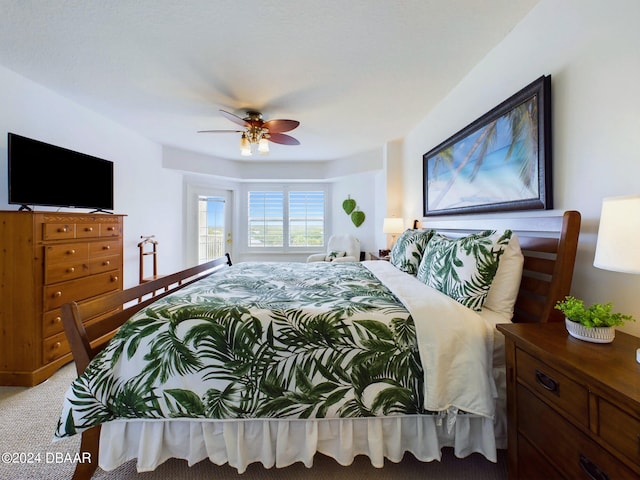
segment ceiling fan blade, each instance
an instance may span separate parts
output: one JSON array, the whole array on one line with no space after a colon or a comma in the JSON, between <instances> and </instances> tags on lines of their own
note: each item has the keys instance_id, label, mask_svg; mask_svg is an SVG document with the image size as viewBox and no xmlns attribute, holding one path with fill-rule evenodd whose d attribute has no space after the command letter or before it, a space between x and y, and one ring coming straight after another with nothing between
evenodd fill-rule
<instances>
[{"instance_id":1,"label":"ceiling fan blade","mask_svg":"<svg viewBox=\"0 0 640 480\"><path fill-rule=\"evenodd\" d=\"M232 113L222 110L220 110L221 114L226 118L231 121L239 125L244 127L248 126L248 124L245 120L238 116Z\"/></svg>"},{"instance_id":2,"label":"ceiling fan blade","mask_svg":"<svg viewBox=\"0 0 640 480\"><path fill-rule=\"evenodd\" d=\"M300 145L300 142L292 136L280 133L271 133L270 131L269 135L268 140L274 143L286 145Z\"/></svg>"},{"instance_id":3,"label":"ceiling fan blade","mask_svg":"<svg viewBox=\"0 0 640 480\"><path fill-rule=\"evenodd\" d=\"M243 130L199 130L201 131L197 131L197 133L241 133L245 131Z\"/></svg>"},{"instance_id":4,"label":"ceiling fan blade","mask_svg":"<svg viewBox=\"0 0 640 480\"><path fill-rule=\"evenodd\" d=\"M279 119L269 120L263 124L263 128L267 128L270 133L280 133L290 131L294 129L299 126L300 122L295 120Z\"/></svg>"}]
</instances>

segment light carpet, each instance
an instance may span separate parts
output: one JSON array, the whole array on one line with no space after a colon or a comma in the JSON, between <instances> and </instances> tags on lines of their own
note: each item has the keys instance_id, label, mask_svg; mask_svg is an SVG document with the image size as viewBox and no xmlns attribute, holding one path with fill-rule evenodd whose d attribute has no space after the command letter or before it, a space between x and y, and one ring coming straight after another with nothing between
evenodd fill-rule
<instances>
[{"instance_id":1,"label":"light carpet","mask_svg":"<svg viewBox=\"0 0 640 480\"><path fill-rule=\"evenodd\" d=\"M462 459L455 458L451 449L444 449L442 462L421 463L408 453L400 463L386 462L383 469L373 468L366 457L357 457L353 464L347 467L340 465L330 458L317 453L312 469L300 463L281 469L266 469L260 464L252 464L243 475L227 465L220 466L204 461L190 468L181 460L169 460L152 472L137 473L134 460L108 473L98 468L92 479L116 480L135 479L158 480L162 479L183 480L207 479L214 480L285 480L302 479L309 480L332 479L361 480L409 480L426 478L440 480L502 480L507 479L506 452L500 450L497 463L490 462L478 453ZM0 478L16 480L66 480L71 478L75 465L73 458L79 450L80 436L53 443L52 438L64 394L75 375L75 367L71 364L63 368L42 384L30 388L18 387L0 387Z\"/></svg>"}]
</instances>

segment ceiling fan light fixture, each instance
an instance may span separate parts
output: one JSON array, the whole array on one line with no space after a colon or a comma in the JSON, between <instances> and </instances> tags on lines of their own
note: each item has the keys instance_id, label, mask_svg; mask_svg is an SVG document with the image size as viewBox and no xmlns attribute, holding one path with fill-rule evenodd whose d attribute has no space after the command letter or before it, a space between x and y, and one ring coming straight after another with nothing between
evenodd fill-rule
<instances>
[{"instance_id":1,"label":"ceiling fan light fixture","mask_svg":"<svg viewBox=\"0 0 640 480\"><path fill-rule=\"evenodd\" d=\"M252 154L251 149L251 145L249 140L247 137L246 133L242 133L241 139L240 142L240 152L242 156L251 156Z\"/></svg>"},{"instance_id":2,"label":"ceiling fan light fixture","mask_svg":"<svg viewBox=\"0 0 640 480\"><path fill-rule=\"evenodd\" d=\"M258 150L260 154L265 155L269 153L269 146L267 138L263 137L261 137L258 143Z\"/></svg>"}]
</instances>

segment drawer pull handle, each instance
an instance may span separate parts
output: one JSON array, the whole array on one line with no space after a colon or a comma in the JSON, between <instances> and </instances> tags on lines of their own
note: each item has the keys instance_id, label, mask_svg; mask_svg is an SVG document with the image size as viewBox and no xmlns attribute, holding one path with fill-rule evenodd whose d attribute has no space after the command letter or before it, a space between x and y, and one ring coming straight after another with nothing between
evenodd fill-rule
<instances>
[{"instance_id":1,"label":"drawer pull handle","mask_svg":"<svg viewBox=\"0 0 640 480\"><path fill-rule=\"evenodd\" d=\"M76 253L75 249L70 249L72 250L68 250L67 253L69 255L74 255Z\"/></svg>"},{"instance_id":2,"label":"drawer pull handle","mask_svg":"<svg viewBox=\"0 0 640 480\"><path fill-rule=\"evenodd\" d=\"M58 298L62 296L62 292L60 291L56 291L53 295L54 298Z\"/></svg>"},{"instance_id":3,"label":"drawer pull handle","mask_svg":"<svg viewBox=\"0 0 640 480\"><path fill-rule=\"evenodd\" d=\"M93 227L86 227L85 230L87 232L93 232Z\"/></svg>"},{"instance_id":4,"label":"drawer pull handle","mask_svg":"<svg viewBox=\"0 0 640 480\"><path fill-rule=\"evenodd\" d=\"M54 324L59 324L62 320L60 316L56 316L53 321Z\"/></svg>"},{"instance_id":5,"label":"drawer pull handle","mask_svg":"<svg viewBox=\"0 0 640 480\"><path fill-rule=\"evenodd\" d=\"M103 248L103 250L108 250L110 249L110 245L104 245Z\"/></svg>"},{"instance_id":6,"label":"drawer pull handle","mask_svg":"<svg viewBox=\"0 0 640 480\"><path fill-rule=\"evenodd\" d=\"M66 226L64 227L58 228L57 232L58 231L60 233L67 233L68 230Z\"/></svg>"},{"instance_id":7,"label":"drawer pull handle","mask_svg":"<svg viewBox=\"0 0 640 480\"><path fill-rule=\"evenodd\" d=\"M608 480L609 478L607 474L603 471L595 464L591 461L584 455L580 454L579 458L579 462L580 466L584 472L588 475L588 477L594 480Z\"/></svg>"},{"instance_id":8,"label":"drawer pull handle","mask_svg":"<svg viewBox=\"0 0 640 480\"><path fill-rule=\"evenodd\" d=\"M61 343L60 342L56 342L54 345L53 343L52 350L56 350L60 348L61 347Z\"/></svg>"},{"instance_id":9,"label":"drawer pull handle","mask_svg":"<svg viewBox=\"0 0 640 480\"><path fill-rule=\"evenodd\" d=\"M118 280L118 276L112 276L111 279L112 282L117 282Z\"/></svg>"},{"instance_id":10,"label":"drawer pull handle","mask_svg":"<svg viewBox=\"0 0 640 480\"><path fill-rule=\"evenodd\" d=\"M110 265L110 261L108 260L103 262L103 266L108 266Z\"/></svg>"},{"instance_id":11,"label":"drawer pull handle","mask_svg":"<svg viewBox=\"0 0 640 480\"><path fill-rule=\"evenodd\" d=\"M536 370L535 373L536 380L542 387L551 392L559 396L559 382L555 380L551 377L545 374L538 370Z\"/></svg>"},{"instance_id":12,"label":"drawer pull handle","mask_svg":"<svg viewBox=\"0 0 640 480\"><path fill-rule=\"evenodd\" d=\"M73 267L71 267L67 269L67 273L73 273L75 272L75 268Z\"/></svg>"}]
</instances>

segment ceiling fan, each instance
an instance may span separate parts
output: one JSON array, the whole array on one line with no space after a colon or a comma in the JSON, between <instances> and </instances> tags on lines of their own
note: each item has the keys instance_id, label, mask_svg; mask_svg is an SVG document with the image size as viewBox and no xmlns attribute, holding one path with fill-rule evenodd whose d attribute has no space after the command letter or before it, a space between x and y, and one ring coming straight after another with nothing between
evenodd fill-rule
<instances>
[{"instance_id":1,"label":"ceiling fan","mask_svg":"<svg viewBox=\"0 0 640 480\"><path fill-rule=\"evenodd\" d=\"M244 128L243 130L202 130L197 133L226 133L231 132L242 133L240 144L241 155L249 157L256 148L260 154L267 154L269 150L268 142L286 145L299 145L300 143L297 139L284 133L292 130L299 126L300 121L284 119L263 120L261 112L250 110L246 112L246 116L242 118L232 113L220 109L223 116Z\"/></svg>"}]
</instances>

